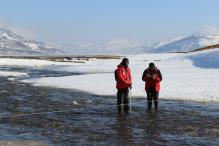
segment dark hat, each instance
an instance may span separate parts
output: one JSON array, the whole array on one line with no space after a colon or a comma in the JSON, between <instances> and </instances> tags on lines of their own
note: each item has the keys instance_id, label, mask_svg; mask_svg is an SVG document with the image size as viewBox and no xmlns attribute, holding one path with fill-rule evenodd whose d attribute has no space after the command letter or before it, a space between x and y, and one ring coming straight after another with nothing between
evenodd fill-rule
<instances>
[{"instance_id":1,"label":"dark hat","mask_svg":"<svg viewBox=\"0 0 219 146\"><path fill-rule=\"evenodd\" d=\"M128 58L123 58L122 61L122 63L125 63L129 61Z\"/></svg>"},{"instance_id":2,"label":"dark hat","mask_svg":"<svg viewBox=\"0 0 219 146\"><path fill-rule=\"evenodd\" d=\"M121 64L124 66L128 66L129 62L129 59L127 58L123 58Z\"/></svg>"},{"instance_id":3,"label":"dark hat","mask_svg":"<svg viewBox=\"0 0 219 146\"><path fill-rule=\"evenodd\" d=\"M154 68L155 66L156 65L152 62L150 63L149 64L149 68Z\"/></svg>"}]
</instances>

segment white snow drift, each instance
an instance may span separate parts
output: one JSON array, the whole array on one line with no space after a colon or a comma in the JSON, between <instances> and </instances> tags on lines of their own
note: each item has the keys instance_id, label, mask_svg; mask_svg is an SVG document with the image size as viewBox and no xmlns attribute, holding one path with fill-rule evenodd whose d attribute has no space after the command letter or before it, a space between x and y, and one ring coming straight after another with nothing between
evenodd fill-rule
<instances>
[{"instance_id":1,"label":"white snow drift","mask_svg":"<svg viewBox=\"0 0 219 146\"><path fill-rule=\"evenodd\" d=\"M201 52L195 53L196 54L190 56L189 58L192 60L194 65L198 67L207 68L215 68L219 69L219 48L217 49L216 49L208 51Z\"/></svg>"}]
</instances>

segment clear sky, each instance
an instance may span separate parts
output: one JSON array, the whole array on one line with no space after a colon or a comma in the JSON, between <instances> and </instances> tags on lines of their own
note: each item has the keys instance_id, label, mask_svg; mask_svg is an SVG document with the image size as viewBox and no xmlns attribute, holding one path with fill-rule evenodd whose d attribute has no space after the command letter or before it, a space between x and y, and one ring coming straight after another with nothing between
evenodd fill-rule
<instances>
[{"instance_id":1,"label":"clear sky","mask_svg":"<svg viewBox=\"0 0 219 146\"><path fill-rule=\"evenodd\" d=\"M146 44L168 39L180 36L191 35L195 33L204 33L219 34L219 0L0 0L0 25L4 27L9 28L20 34L24 35L25 37L40 40L55 45L63 45L69 43L69 42L78 44L93 43L99 43L119 39L131 40L145 43Z\"/></svg>"}]
</instances>

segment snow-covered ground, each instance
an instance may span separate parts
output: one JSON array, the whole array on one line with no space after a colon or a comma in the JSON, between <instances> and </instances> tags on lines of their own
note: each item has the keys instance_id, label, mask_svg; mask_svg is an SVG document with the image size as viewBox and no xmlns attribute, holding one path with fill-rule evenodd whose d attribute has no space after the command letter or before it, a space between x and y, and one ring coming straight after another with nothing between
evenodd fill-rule
<instances>
[{"instance_id":1,"label":"snow-covered ground","mask_svg":"<svg viewBox=\"0 0 219 146\"><path fill-rule=\"evenodd\" d=\"M131 97L146 97L144 89L144 83L141 79L143 71L147 68L148 64L153 61L161 71L163 75L163 80L161 86L160 98L182 100L210 101L219 101L219 68L219 62L216 56L212 58L216 53L218 57L219 49L212 51L206 51L201 53L183 54L151 54L131 55L127 56L130 60L130 66L133 78L133 88L131 92ZM37 86L50 86L60 88L75 89L89 92L94 94L103 95L115 95L116 93L115 83L114 76L114 71L121 60L93 60L85 64L62 67L63 68L57 68L58 70L62 70L70 72L78 71L83 72L90 72L90 74L73 76L55 77L40 78L25 80L25 82L32 83ZM215 64L212 66L212 60L208 62L209 58L214 59ZM198 62L203 65L198 67L197 63ZM207 60L206 64L204 60ZM97 73L102 72L104 73Z\"/></svg>"},{"instance_id":2,"label":"snow-covered ground","mask_svg":"<svg viewBox=\"0 0 219 146\"><path fill-rule=\"evenodd\" d=\"M72 64L74 63L68 62L57 62L44 60L32 59L23 59L7 58L0 58L0 66L13 66L28 67L40 67L44 66L59 65L74 65ZM77 64L73 64L75 65L77 65Z\"/></svg>"},{"instance_id":3,"label":"snow-covered ground","mask_svg":"<svg viewBox=\"0 0 219 146\"><path fill-rule=\"evenodd\" d=\"M141 79L143 71L145 70L150 62L154 62L161 71L163 75L163 80L161 83L161 87L160 98L170 99L185 100L208 101L219 101L219 58L218 60L219 53L219 49L187 54L150 54L130 55L126 56L130 59L130 66L133 78L133 88L131 92L132 97L146 97L144 89L144 83ZM29 78L27 73L23 72L13 72L1 70L0 72L0 76L9 77L25 77L24 83L25 81L37 86L48 86L60 88L75 89L89 92L94 94L103 95L115 95L116 93L114 74L114 71L121 60L101 60L93 59L85 63L79 64L80 63L58 62L29 59L18 59L0 58L0 66L5 66L12 67L10 66L31 67L42 67L48 69L52 69L69 72L78 72L89 73L87 74L70 76L54 77Z\"/></svg>"},{"instance_id":4,"label":"snow-covered ground","mask_svg":"<svg viewBox=\"0 0 219 146\"><path fill-rule=\"evenodd\" d=\"M0 71L0 77L26 77L30 76L26 73L22 72L18 72L6 71Z\"/></svg>"}]
</instances>

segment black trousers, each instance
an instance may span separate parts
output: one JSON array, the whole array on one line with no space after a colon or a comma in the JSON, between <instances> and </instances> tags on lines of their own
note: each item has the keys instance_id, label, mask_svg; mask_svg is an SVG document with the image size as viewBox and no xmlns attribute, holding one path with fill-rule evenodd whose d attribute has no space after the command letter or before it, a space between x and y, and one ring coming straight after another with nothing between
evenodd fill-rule
<instances>
[{"instance_id":1,"label":"black trousers","mask_svg":"<svg viewBox=\"0 0 219 146\"><path fill-rule=\"evenodd\" d=\"M147 91L147 96L148 106L148 110L151 110L152 106L152 101L154 101L155 110L156 109L158 109L158 104L159 92L158 92L154 89L149 89L149 91Z\"/></svg>"},{"instance_id":2,"label":"black trousers","mask_svg":"<svg viewBox=\"0 0 219 146\"><path fill-rule=\"evenodd\" d=\"M129 98L128 100L129 94L129 88L125 88L121 89L118 89L117 94L117 99L118 111L121 112L121 105L124 104L124 111L126 111L126 113L129 109Z\"/></svg>"}]
</instances>

